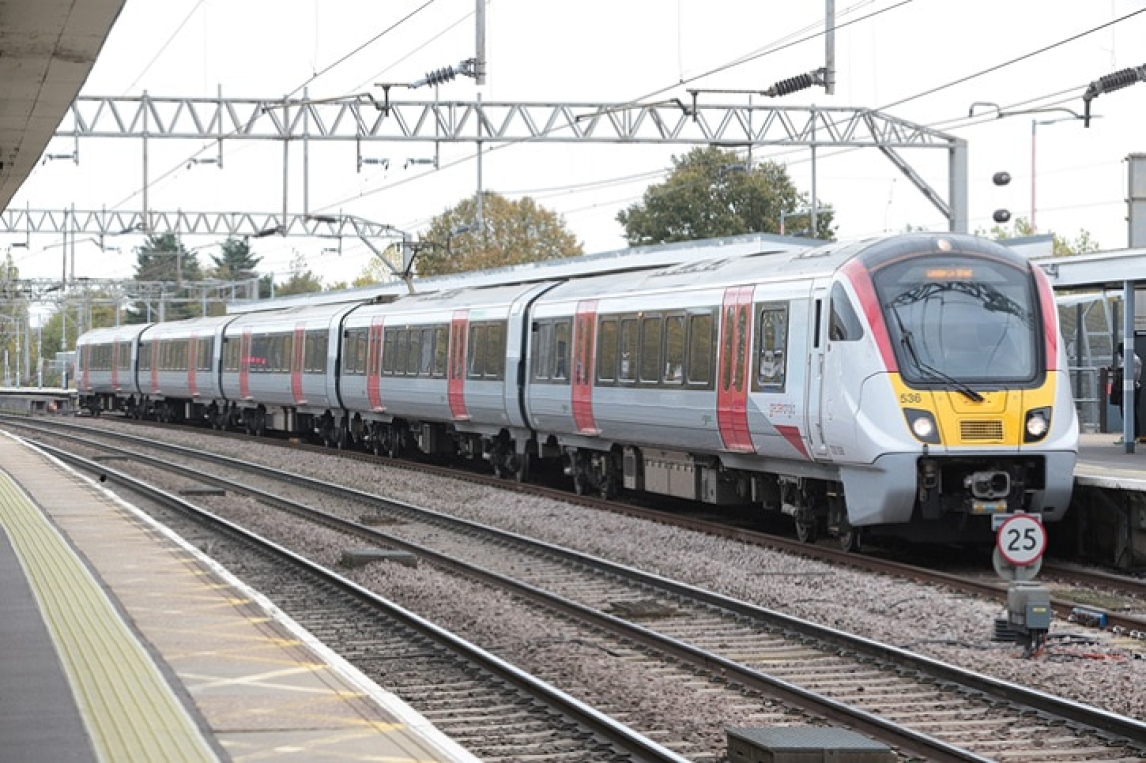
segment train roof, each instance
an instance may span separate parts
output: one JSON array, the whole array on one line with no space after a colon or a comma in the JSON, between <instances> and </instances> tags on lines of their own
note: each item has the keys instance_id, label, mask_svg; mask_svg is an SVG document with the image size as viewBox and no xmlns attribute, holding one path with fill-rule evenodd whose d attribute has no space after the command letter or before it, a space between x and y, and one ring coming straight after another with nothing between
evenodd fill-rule
<instances>
[{"instance_id":1,"label":"train roof","mask_svg":"<svg viewBox=\"0 0 1146 763\"><path fill-rule=\"evenodd\" d=\"M657 269L681 263L767 252L777 253L806 250L820 243L807 239L759 233L727 237L626 248L569 258L526 263L494 269L415 279L412 284L417 295L457 291L463 289L535 283ZM287 308L292 306L343 302L389 302L409 296L409 289L404 282L396 281L359 289L314 293L251 303L230 307L229 312L240 313Z\"/></svg>"}]
</instances>

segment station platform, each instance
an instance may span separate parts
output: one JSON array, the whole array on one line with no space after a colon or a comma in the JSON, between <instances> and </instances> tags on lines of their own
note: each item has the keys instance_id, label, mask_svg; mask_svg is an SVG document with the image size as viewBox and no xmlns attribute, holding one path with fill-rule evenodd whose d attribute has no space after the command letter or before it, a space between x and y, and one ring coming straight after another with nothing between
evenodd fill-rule
<instances>
[{"instance_id":1,"label":"station platform","mask_svg":"<svg viewBox=\"0 0 1146 763\"><path fill-rule=\"evenodd\" d=\"M1146 443L1134 443L1134 453L1127 453L1119 433L1083 433L1080 437L1078 459L1075 471L1076 484L1141 492L1146 491Z\"/></svg>"},{"instance_id":2,"label":"station platform","mask_svg":"<svg viewBox=\"0 0 1146 763\"><path fill-rule=\"evenodd\" d=\"M477 760L399 699L383 690L196 550L90 480L9 435L0 436L0 759L17 761L386 761L390 763Z\"/></svg>"}]
</instances>

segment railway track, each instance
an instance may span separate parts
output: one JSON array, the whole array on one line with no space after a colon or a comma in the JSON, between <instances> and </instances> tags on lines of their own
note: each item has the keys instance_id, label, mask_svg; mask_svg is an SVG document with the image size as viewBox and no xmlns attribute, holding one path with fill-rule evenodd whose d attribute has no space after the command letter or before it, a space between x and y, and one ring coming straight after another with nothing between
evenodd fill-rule
<instances>
[{"instance_id":1,"label":"railway track","mask_svg":"<svg viewBox=\"0 0 1146 763\"><path fill-rule=\"evenodd\" d=\"M403 698L446 733L486 761L514 761L523 756L562 762L643 760L685 763L686 759L619 722L473 644L272 541L183 499L120 472L114 472L114 482L145 502L159 508L161 522L198 547L210 549L212 557L225 567L241 570L242 578L315 636L376 681ZM42 443L47 452L87 472L109 475L107 466Z\"/></svg>"},{"instance_id":2,"label":"railway track","mask_svg":"<svg viewBox=\"0 0 1146 763\"><path fill-rule=\"evenodd\" d=\"M708 671L711 679L809 707L822 716L858 728L903 750L934 759L1125 760L1144 753L1124 740L1146 737L1143 724L942 665L924 658L649 575L481 527L327 485L321 491L339 496L339 503L356 504L351 514L368 509L402 524L388 525L386 534L343 517L323 516L324 522L391 547L401 548L487 584L514 588L516 596L532 598L545 607L660 655L648 669L663 670L665 656L696 671ZM247 466L224 461L229 469ZM423 544L432 535L434 548ZM281 503L266 495L259 500Z\"/></svg>"},{"instance_id":3,"label":"railway track","mask_svg":"<svg viewBox=\"0 0 1146 763\"><path fill-rule=\"evenodd\" d=\"M462 470L414 461L389 459L351 450L339 450L340 456L370 463L384 463L389 467L458 479L523 494L544 497L657 522L732 540L797 554L836 565L845 565L865 571L882 573L908 580L939 585L1006 605L1008 586L991 572L956 573L918 565L883 556L844 552L827 540L814 545L774 533L764 532L720 518L715 519L699 516L683 507L677 511L571 493L563 489L502 479L482 472ZM1117 574L1046 560L1041 579L1064 584L1056 587L1051 602L1057 616L1065 620L1085 620L1085 624L1096 625L1143 640L1146 650L1146 579ZM258 438L260 442L326 455L333 453L329 448L297 442ZM248 435L210 431L211 436L246 440ZM131 426L152 427L151 422L130 420ZM207 434L202 428L187 428L198 434ZM172 427L165 425L157 428L169 431Z\"/></svg>"}]
</instances>

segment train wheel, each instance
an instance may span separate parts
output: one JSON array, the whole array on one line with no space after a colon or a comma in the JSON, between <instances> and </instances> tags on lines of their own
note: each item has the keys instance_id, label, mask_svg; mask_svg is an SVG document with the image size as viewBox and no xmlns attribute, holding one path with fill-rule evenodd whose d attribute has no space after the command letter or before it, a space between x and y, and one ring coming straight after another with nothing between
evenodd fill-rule
<instances>
[{"instance_id":1,"label":"train wheel","mask_svg":"<svg viewBox=\"0 0 1146 763\"><path fill-rule=\"evenodd\" d=\"M860 528L856 528L846 523L841 526L838 538L841 549L848 553L860 552L862 545L862 532Z\"/></svg>"},{"instance_id":2,"label":"train wheel","mask_svg":"<svg viewBox=\"0 0 1146 763\"><path fill-rule=\"evenodd\" d=\"M815 518L805 519L796 518L795 525L797 539L802 543L815 543L818 538L818 530Z\"/></svg>"}]
</instances>

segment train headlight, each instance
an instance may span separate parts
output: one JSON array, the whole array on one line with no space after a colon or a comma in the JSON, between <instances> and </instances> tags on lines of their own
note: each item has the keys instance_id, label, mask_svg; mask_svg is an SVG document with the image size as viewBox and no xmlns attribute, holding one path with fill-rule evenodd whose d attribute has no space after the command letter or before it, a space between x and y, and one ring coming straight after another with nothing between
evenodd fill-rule
<instances>
[{"instance_id":1,"label":"train headlight","mask_svg":"<svg viewBox=\"0 0 1146 763\"><path fill-rule=\"evenodd\" d=\"M1050 426L1051 409L1048 407L1044 407L1031 410L1027 412L1024 431L1024 442L1034 442L1043 439L1048 433Z\"/></svg>"},{"instance_id":2,"label":"train headlight","mask_svg":"<svg viewBox=\"0 0 1146 763\"><path fill-rule=\"evenodd\" d=\"M930 444L936 444L940 442L938 430L934 417L930 412L918 409L905 408L904 413L910 430L919 441Z\"/></svg>"}]
</instances>

